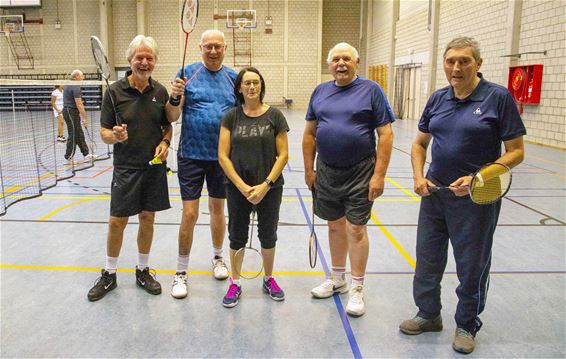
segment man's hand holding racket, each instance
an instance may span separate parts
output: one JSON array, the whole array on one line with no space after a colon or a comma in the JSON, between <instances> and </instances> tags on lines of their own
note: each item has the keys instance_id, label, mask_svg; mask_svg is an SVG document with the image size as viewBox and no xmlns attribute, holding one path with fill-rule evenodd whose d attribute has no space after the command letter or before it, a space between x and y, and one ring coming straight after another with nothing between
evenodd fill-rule
<instances>
[{"instance_id":1,"label":"man's hand holding racket","mask_svg":"<svg viewBox=\"0 0 566 359\"><path fill-rule=\"evenodd\" d=\"M127 124L121 124L123 125L118 125L113 127L112 131L116 141L121 143L127 141L128 137L127 126Z\"/></svg>"},{"instance_id":2,"label":"man's hand holding racket","mask_svg":"<svg viewBox=\"0 0 566 359\"><path fill-rule=\"evenodd\" d=\"M172 99L180 104L184 93L185 84L187 80L185 79L187 78L178 78L178 77L174 79L176 80L171 81L171 99Z\"/></svg>"},{"instance_id":3,"label":"man's hand holding racket","mask_svg":"<svg viewBox=\"0 0 566 359\"><path fill-rule=\"evenodd\" d=\"M169 146L164 142L162 141L155 149L154 158L158 158L162 161L166 161L168 154L169 150Z\"/></svg>"},{"instance_id":4,"label":"man's hand holding racket","mask_svg":"<svg viewBox=\"0 0 566 359\"><path fill-rule=\"evenodd\" d=\"M312 170L306 170L305 173L305 183L309 189L311 192L314 187L315 182L316 178L316 171Z\"/></svg>"},{"instance_id":5,"label":"man's hand holding racket","mask_svg":"<svg viewBox=\"0 0 566 359\"><path fill-rule=\"evenodd\" d=\"M419 178L414 178L414 192L423 197L429 196L431 193L429 189L431 187L436 185L433 182L429 180L425 177L417 177Z\"/></svg>"},{"instance_id":6,"label":"man's hand holding racket","mask_svg":"<svg viewBox=\"0 0 566 359\"><path fill-rule=\"evenodd\" d=\"M375 174L373 174L371 178L369 183L368 198L369 201L373 201L378 197L382 195L384 191L384 176L380 176Z\"/></svg>"},{"instance_id":7,"label":"man's hand holding racket","mask_svg":"<svg viewBox=\"0 0 566 359\"><path fill-rule=\"evenodd\" d=\"M456 181L453 182L449 185L450 189L455 195L459 197L463 197L469 195L469 186L473 178L473 176L469 175L458 178Z\"/></svg>"}]
</instances>

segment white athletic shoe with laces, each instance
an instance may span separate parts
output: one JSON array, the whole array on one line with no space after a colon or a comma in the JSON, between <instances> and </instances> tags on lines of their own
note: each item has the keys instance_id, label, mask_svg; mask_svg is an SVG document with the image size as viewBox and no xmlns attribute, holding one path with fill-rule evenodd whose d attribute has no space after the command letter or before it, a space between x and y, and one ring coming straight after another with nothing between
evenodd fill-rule
<instances>
[{"instance_id":1,"label":"white athletic shoe with laces","mask_svg":"<svg viewBox=\"0 0 566 359\"><path fill-rule=\"evenodd\" d=\"M316 298L327 298L331 297L334 293L338 293L342 294L348 292L348 284L345 279L334 278L330 277L324 282L318 286L312 289L311 292L312 296Z\"/></svg>"},{"instance_id":2,"label":"white athletic shoe with laces","mask_svg":"<svg viewBox=\"0 0 566 359\"><path fill-rule=\"evenodd\" d=\"M355 285L350 289L349 294L349 298L348 303L346 307L346 312L351 316L357 317L362 316L365 312L365 306L364 299L363 286Z\"/></svg>"},{"instance_id":3,"label":"white athletic shoe with laces","mask_svg":"<svg viewBox=\"0 0 566 359\"><path fill-rule=\"evenodd\" d=\"M228 278L229 276L229 271L224 261L224 258L220 257L216 257L212 259L212 265L213 275L215 279L220 280L224 280Z\"/></svg>"},{"instance_id":4,"label":"white athletic shoe with laces","mask_svg":"<svg viewBox=\"0 0 566 359\"><path fill-rule=\"evenodd\" d=\"M187 296L188 292L188 275L184 272L177 272L173 280L171 292L172 297L179 299L185 298Z\"/></svg>"}]
</instances>

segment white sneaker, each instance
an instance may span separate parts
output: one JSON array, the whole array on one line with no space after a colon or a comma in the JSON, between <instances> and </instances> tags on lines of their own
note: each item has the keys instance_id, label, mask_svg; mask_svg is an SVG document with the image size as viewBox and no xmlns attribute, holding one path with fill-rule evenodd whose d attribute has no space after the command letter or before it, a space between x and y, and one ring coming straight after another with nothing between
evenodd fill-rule
<instances>
[{"instance_id":1,"label":"white sneaker","mask_svg":"<svg viewBox=\"0 0 566 359\"><path fill-rule=\"evenodd\" d=\"M312 289L311 292L312 296L316 298L326 298L330 297L335 293L340 293L340 294L348 292L348 285L345 279L339 279L329 278L324 282L320 285Z\"/></svg>"},{"instance_id":2,"label":"white sneaker","mask_svg":"<svg viewBox=\"0 0 566 359\"><path fill-rule=\"evenodd\" d=\"M351 316L357 317L362 316L365 312L365 305L363 297L364 296L363 291L363 286L355 285L350 289L349 294L349 299L348 303L346 307L346 312Z\"/></svg>"},{"instance_id":3,"label":"white sneaker","mask_svg":"<svg viewBox=\"0 0 566 359\"><path fill-rule=\"evenodd\" d=\"M216 258L216 257L212 259L212 263L213 275L215 279L220 280L224 280L228 278L229 276L229 271L222 257Z\"/></svg>"},{"instance_id":4,"label":"white sneaker","mask_svg":"<svg viewBox=\"0 0 566 359\"><path fill-rule=\"evenodd\" d=\"M173 280L171 292L172 297L179 299L185 298L187 296L188 292L188 284L187 286L188 279L188 275L184 272L177 272Z\"/></svg>"},{"instance_id":5,"label":"white sneaker","mask_svg":"<svg viewBox=\"0 0 566 359\"><path fill-rule=\"evenodd\" d=\"M94 155L89 153L90 154L88 154L83 158L87 161L91 161L96 158L95 157Z\"/></svg>"}]
</instances>

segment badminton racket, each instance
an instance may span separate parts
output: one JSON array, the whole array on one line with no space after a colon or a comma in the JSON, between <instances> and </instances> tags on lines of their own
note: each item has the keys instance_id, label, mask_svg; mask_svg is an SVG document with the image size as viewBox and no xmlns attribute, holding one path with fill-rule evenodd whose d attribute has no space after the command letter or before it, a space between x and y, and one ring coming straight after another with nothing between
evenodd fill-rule
<instances>
[{"instance_id":1,"label":"badminton racket","mask_svg":"<svg viewBox=\"0 0 566 359\"><path fill-rule=\"evenodd\" d=\"M83 132L86 134L86 139L88 147L89 147L90 153L94 157L97 150L97 146L96 143L93 138L93 136L90 131L91 128L92 130L92 126L88 127L83 124L84 130Z\"/></svg>"},{"instance_id":2,"label":"badminton racket","mask_svg":"<svg viewBox=\"0 0 566 359\"><path fill-rule=\"evenodd\" d=\"M250 233L248 241L248 245L236 251L235 255L236 265L236 271L241 278L248 279L253 279L259 276L262 272L264 267L263 264L263 256L260 251L259 251L252 246L256 212L256 206L252 206Z\"/></svg>"},{"instance_id":3,"label":"badminton racket","mask_svg":"<svg viewBox=\"0 0 566 359\"><path fill-rule=\"evenodd\" d=\"M315 230L315 213L314 213L316 197L314 186L313 185L312 194L312 200L311 223L311 229L309 237L309 264L311 268L315 268L317 262L318 246L318 239Z\"/></svg>"},{"instance_id":4,"label":"badminton racket","mask_svg":"<svg viewBox=\"0 0 566 359\"><path fill-rule=\"evenodd\" d=\"M193 31L195 27L198 18L199 4L198 0L184 0L182 9L181 18L181 22L182 30L186 33L185 41L185 45L183 55L183 59L182 66L180 70L180 78L184 80L184 70L189 36Z\"/></svg>"},{"instance_id":5,"label":"badminton racket","mask_svg":"<svg viewBox=\"0 0 566 359\"><path fill-rule=\"evenodd\" d=\"M510 188L512 180L512 176L511 169L506 165L498 163L490 163L483 166L472 175L472 180L468 186L468 190L471 200L475 203L481 205L491 204L497 201L506 195ZM445 189L453 189L453 187L437 186L430 186L428 191L433 192Z\"/></svg>"},{"instance_id":6,"label":"badminton racket","mask_svg":"<svg viewBox=\"0 0 566 359\"><path fill-rule=\"evenodd\" d=\"M115 119L118 126L123 126L122 122L118 114L109 84L108 80L110 76L110 68L106 54L103 46L99 38L93 35L91 38L91 47L94 59L103 79L105 80L107 86L107 90L115 116ZM127 143L127 141L122 141L123 145Z\"/></svg>"}]
</instances>

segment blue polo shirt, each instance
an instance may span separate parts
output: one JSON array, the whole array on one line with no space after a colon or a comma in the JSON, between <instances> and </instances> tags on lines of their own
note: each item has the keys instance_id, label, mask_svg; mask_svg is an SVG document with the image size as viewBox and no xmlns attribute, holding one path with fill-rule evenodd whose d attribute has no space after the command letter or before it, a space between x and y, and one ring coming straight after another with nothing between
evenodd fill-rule
<instances>
[{"instance_id":1,"label":"blue polo shirt","mask_svg":"<svg viewBox=\"0 0 566 359\"><path fill-rule=\"evenodd\" d=\"M432 147L432 160L427 176L443 185L448 185L458 178L474 172L483 165L494 161L501 156L502 141L510 140L526 134L526 130L519 114L515 103L509 91L505 87L486 81L479 72L480 82L473 92L466 98L462 100L455 98L452 86L445 87L433 93L424 110L418 125L419 131L431 134L433 138Z\"/></svg>"},{"instance_id":2,"label":"blue polo shirt","mask_svg":"<svg viewBox=\"0 0 566 359\"><path fill-rule=\"evenodd\" d=\"M376 82L358 77L353 82L346 86L337 86L334 81L328 81L317 86L311 96L306 117L307 121L317 120L316 146L320 159L326 164L337 167L349 167L376 153L376 139L375 128L394 122L395 119L383 91Z\"/></svg>"},{"instance_id":3,"label":"blue polo shirt","mask_svg":"<svg viewBox=\"0 0 566 359\"><path fill-rule=\"evenodd\" d=\"M185 99L182 117L182 128L178 155L183 158L198 160L215 161L219 158L217 152L221 120L224 113L235 105L236 99L234 92L234 85L238 74L233 70L223 65L219 71L209 71L202 62L199 62L185 66L184 73L187 80L184 93Z\"/></svg>"}]
</instances>

